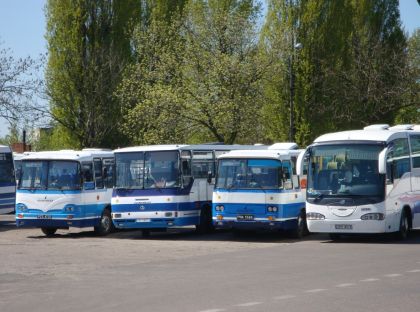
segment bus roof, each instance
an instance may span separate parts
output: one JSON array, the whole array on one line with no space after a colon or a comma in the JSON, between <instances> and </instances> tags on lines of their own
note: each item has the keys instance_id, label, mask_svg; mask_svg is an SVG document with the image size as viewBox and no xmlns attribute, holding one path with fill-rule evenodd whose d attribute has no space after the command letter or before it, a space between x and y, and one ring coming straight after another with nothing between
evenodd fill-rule
<instances>
[{"instance_id":1,"label":"bus roof","mask_svg":"<svg viewBox=\"0 0 420 312\"><path fill-rule=\"evenodd\" d=\"M218 157L219 159L234 158L242 158L247 159L251 158L274 159L290 159L291 156L297 156L304 150L235 150L230 152L229 152Z\"/></svg>"},{"instance_id":2,"label":"bus roof","mask_svg":"<svg viewBox=\"0 0 420 312\"><path fill-rule=\"evenodd\" d=\"M269 147L265 145L233 145L211 144L207 144L185 145L180 144L178 145L159 145L139 146L122 148L114 150L115 153L135 152L154 151L163 151L186 150L191 150L212 151L217 150L222 151L240 149L246 149L263 150Z\"/></svg>"},{"instance_id":3,"label":"bus roof","mask_svg":"<svg viewBox=\"0 0 420 312\"><path fill-rule=\"evenodd\" d=\"M415 130L411 130L401 129L396 126L388 129L374 128L367 127L363 130L355 130L330 133L322 135L314 140L314 143L338 142L340 141L377 142L382 142L386 143L394 139L399 138L406 138L408 134L420 134L420 132Z\"/></svg>"},{"instance_id":4,"label":"bus roof","mask_svg":"<svg viewBox=\"0 0 420 312\"><path fill-rule=\"evenodd\" d=\"M3 153L7 153L12 152L9 146L4 145L0 145L0 152Z\"/></svg>"},{"instance_id":5,"label":"bus roof","mask_svg":"<svg viewBox=\"0 0 420 312\"><path fill-rule=\"evenodd\" d=\"M47 151L32 153L28 155L23 156L21 160L71 160L86 161L91 160L95 157L113 157L113 151L94 150L96 151L90 150L77 151L73 150L62 150L60 151Z\"/></svg>"}]
</instances>

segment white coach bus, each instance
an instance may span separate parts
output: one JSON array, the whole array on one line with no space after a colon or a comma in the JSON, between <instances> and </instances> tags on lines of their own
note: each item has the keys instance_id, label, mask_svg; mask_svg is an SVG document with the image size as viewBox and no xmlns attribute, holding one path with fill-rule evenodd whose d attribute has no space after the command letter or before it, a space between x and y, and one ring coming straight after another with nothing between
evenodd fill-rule
<instances>
[{"instance_id":1,"label":"white coach bus","mask_svg":"<svg viewBox=\"0 0 420 312\"><path fill-rule=\"evenodd\" d=\"M113 228L111 217L111 199L112 193L114 156L112 151L97 149L85 149L81 151L66 150L60 151L38 152L22 157L20 173L18 177L18 186L16 200L16 223L18 227L31 226L39 227L45 235L49 236L54 234L59 229L67 229L71 227L93 227L98 234L103 235L109 233Z\"/></svg>"},{"instance_id":2,"label":"white coach bus","mask_svg":"<svg viewBox=\"0 0 420 312\"><path fill-rule=\"evenodd\" d=\"M112 216L114 224L117 228L125 229L129 228L140 229L145 237L155 230L163 230L171 227L195 225L199 231L206 232L212 229L211 198L212 200L213 185L210 181L215 172L215 166L216 158L220 155L234 149L266 149L266 146L223 145L204 144L200 145L159 145L122 148L114 151L116 164L115 171L116 178L112 201Z\"/></svg>"},{"instance_id":3,"label":"white coach bus","mask_svg":"<svg viewBox=\"0 0 420 312\"><path fill-rule=\"evenodd\" d=\"M360 233L378 233L395 232L397 236L402 239L406 238L409 230L420 226L420 126L406 125L399 125L392 127L385 125L372 125L360 130L348 131L326 134L319 137L298 157L298 174L303 174L303 161L308 160L307 193L306 202L307 224L310 232L330 233L332 239L338 239L341 234Z\"/></svg>"},{"instance_id":4,"label":"white coach bus","mask_svg":"<svg viewBox=\"0 0 420 312\"><path fill-rule=\"evenodd\" d=\"M8 146L0 145L0 214L4 214L9 213L14 211L15 205L15 199L16 187L14 166L12 152Z\"/></svg>"},{"instance_id":5,"label":"white coach bus","mask_svg":"<svg viewBox=\"0 0 420 312\"><path fill-rule=\"evenodd\" d=\"M296 149L297 145L293 143L277 143L265 150L244 150L232 151L219 157L215 188L213 194L213 221L216 228L224 228L238 230L285 230L291 233L294 237L301 238L306 234L305 192L301 187L299 178L296 174L296 160L302 150Z\"/></svg>"}]
</instances>

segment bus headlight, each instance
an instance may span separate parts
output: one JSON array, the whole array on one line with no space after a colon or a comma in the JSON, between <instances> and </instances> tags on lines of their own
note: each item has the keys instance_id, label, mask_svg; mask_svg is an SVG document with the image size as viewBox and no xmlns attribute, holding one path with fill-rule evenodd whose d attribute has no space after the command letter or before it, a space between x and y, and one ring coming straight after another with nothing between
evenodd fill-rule
<instances>
[{"instance_id":1,"label":"bus headlight","mask_svg":"<svg viewBox=\"0 0 420 312\"><path fill-rule=\"evenodd\" d=\"M309 220L324 220L325 218L325 216L323 214L312 212L306 214L306 219Z\"/></svg>"},{"instance_id":2,"label":"bus headlight","mask_svg":"<svg viewBox=\"0 0 420 312\"><path fill-rule=\"evenodd\" d=\"M268 212L277 212L278 211L278 207L274 206L270 206L267 208Z\"/></svg>"},{"instance_id":3,"label":"bus headlight","mask_svg":"<svg viewBox=\"0 0 420 312\"><path fill-rule=\"evenodd\" d=\"M68 205L64 207L64 211L67 212L73 212L77 209L74 208L76 207L72 205Z\"/></svg>"},{"instance_id":4,"label":"bus headlight","mask_svg":"<svg viewBox=\"0 0 420 312\"><path fill-rule=\"evenodd\" d=\"M27 206L24 204L20 203L16 205L16 210L20 212L27 212L28 210Z\"/></svg>"},{"instance_id":5,"label":"bus headlight","mask_svg":"<svg viewBox=\"0 0 420 312\"><path fill-rule=\"evenodd\" d=\"M224 210L224 206L222 205L217 205L216 207L215 205L215 210L218 211L223 212Z\"/></svg>"},{"instance_id":6,"label":"bus headlight","mask_svg":"<svg viewBox=\"0 0 420 312\"><path fill-rule=\"evenodd\" d=\"M375 220L380 221L385 219L385 218L384 214L380 213L369 213L361 216L361 220Z\"/></svg>"}]
</instances>

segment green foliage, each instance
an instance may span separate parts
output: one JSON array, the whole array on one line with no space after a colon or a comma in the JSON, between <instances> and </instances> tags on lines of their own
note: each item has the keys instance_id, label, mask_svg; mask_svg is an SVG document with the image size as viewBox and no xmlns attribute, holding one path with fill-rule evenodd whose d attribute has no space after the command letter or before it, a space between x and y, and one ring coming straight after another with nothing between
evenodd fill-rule
<instances>
[{"instance_id":1,"label":"green foliage","mask_svg":"<svg viewBox=\"0 0 420 312\"><path fill-rule=\"evenodd\" d=\"M261 83L263 74L267 67L259 56L257 44L256 22L260 8L251 1L196 1L189 3L181 14L169 24L153 20L148 28L136 31L136 41L137 61L127 72L118 93L121 102L126 103L127 118L124 125L125 133L138 144L153 143L216 141L229 143L238 142L249 142L259 138L261 133L258 123L261 107Z\"/></svg>"},{"instance_id":2,"label":"green foliage","mask_svg":"<svg viewBox=\"0 0 420 312\"><path fill-rule=\"evenodd\" d=\"M132 29L138 24L140 15L140 1L133 0L121 1L91 0L80 1L60 0L49 0L46 8L47 24L47 32L46 37L48 42L49 56L46 73L47 89L50 100L51 110L54 120L63 127L60 131L68 132L66 136L74 141L70 145L81 147L104 146L115 146L119 143L124 141L118 126L121 114L119 103L113 98L113 93L120 80L121 74L124 68L131 59L131 37Z\"/></svg>"}]
</instances>

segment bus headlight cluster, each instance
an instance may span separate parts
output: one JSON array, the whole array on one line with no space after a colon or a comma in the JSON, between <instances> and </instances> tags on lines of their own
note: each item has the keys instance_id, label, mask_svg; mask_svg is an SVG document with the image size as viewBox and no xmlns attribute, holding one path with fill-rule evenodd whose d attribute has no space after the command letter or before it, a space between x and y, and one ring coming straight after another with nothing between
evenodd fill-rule
<instances>
[{"instance_id":1,"label":"bus headlight cluster","mask_svg":"<svg viewBox=\"0 0 420 312\"><path fill-rule=\"evenodd\" d=\"M27 206L24 204L20 203L16 205L16 210L20 212L27 212L28 210Z\"/></svg>"},{"instance_id":2,"label":"bus headlight cluster","mask_svg":"<svg viewBox=\"0 0 420 312\"><path fill-rule=\"evenodd\" d=\"M306 219L309 220L324 220L325 218L325 216L323 214L312 212L306 214Z\"/></svg>"},{"instance_id":3,"label":"bus headlight cluster","mask_svg":"<svg viewBox=\"0 0 420 312\"><path fill-rule=\"evenodd\" d=\"M75 210L75 206L71 205L69 205L65 207L64 210L66 212L74 212Z\"/></svg>"},{"instance_id":4,"label":"bus headlight cluster","mask_svg":"<svg viewBox=\"0 0 420 312\"><path fill-rule=\"evenodd\" d=\"M270 206L267 208L268 212L277 212L278 211L278 207L274 206Z\"/></svg>"},{"instance_id":5,"label":"bus headlight cluster","mask_svg":"<svg viewBox=\"0 0 420 312\"><path fill-rule=\"evenodd\" d=\"M218 211L223 212L224 210L224 206L222 205L217 205L216 207L215 205L215 210Z\"/></svg>"},{"instance_id":6,"label":"bus headlight cluster","mask_svg":"<svg viewBox=\"0 0 420 312\"><path fill-rule=\"evenodd\" d=\"M385 217L384 214L380 213L369 213L361 216L361 220L375 220L379 221L384 220Z\"/></svg>"}]
</instances>

